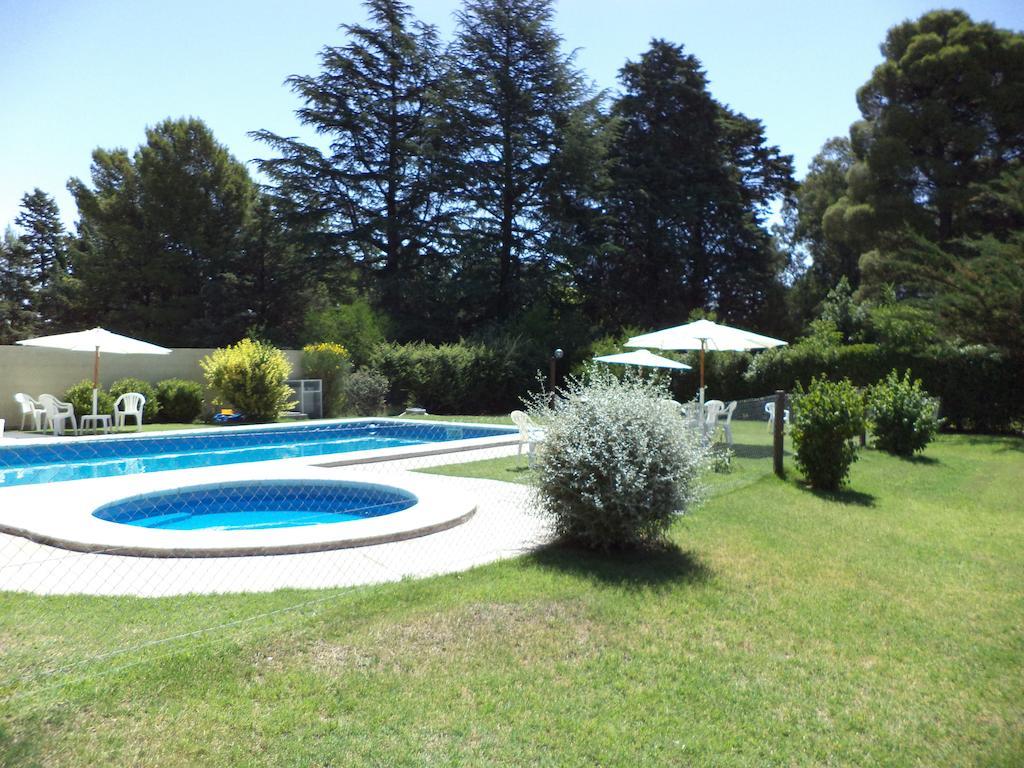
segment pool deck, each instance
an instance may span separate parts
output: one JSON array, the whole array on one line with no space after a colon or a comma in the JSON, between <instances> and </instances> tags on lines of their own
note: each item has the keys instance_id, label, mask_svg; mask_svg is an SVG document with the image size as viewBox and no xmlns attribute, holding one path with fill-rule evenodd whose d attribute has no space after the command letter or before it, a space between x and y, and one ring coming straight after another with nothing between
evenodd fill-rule
<instances>
[{"instance_id":1,"label":"pool deck","mask_svg":"<svg viewBox=\"0 0 1024 768\"><path fill-rule=\"evenodd\" d=\"M0 589L47 594L129 595L152 597L191 594L270 591L283 588L319 588L363 585L460 571L474 566L525 553L550 539L543 521L531 513L530 490L527 486L497 481L430 475L409 470L516 454L516 446L504 445L404 457L396 453L390 461L367 461L367 457L352 457L358 462L341 466L321 466L325 457L311 457L208 468L64 482L0 489L0 520L58 512L105 492L100 486L118 485L118 495L131 495L154 487L185 486L209 481L213 472L221 483L255 477L304 476L412 486L437 498L443 506L446 497L463 506L468 498L476 508L472 515L451 527L398 541L349 548L291 554L221 557L142 557L68 550L0 532Z\"/></svg>"}]
</instances>

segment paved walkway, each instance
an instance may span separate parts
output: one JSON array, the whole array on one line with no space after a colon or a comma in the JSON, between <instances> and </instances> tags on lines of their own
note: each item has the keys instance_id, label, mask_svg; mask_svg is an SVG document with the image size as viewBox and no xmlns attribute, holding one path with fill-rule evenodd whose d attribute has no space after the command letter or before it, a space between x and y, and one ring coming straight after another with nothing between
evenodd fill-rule
<instances>
[{"instance_id":1,"label":"paved walkway","mask_svg":"<svg viewBox=\"0 0 1024 768\"><path fill-rule=\"evenodd\" d=\"M41 594L70 594L164 596L187 594L269 591L284 588L320 588L378 583L459 571L478 565L521 554L547 541L546 527L530 510L530 489L524 485L488 480L422 475L430 478L442 495L448 488L472 495L477 501L477 512L469 521L455 528L415 539L367 547L304 554L221 558L150 558L71 552L0 533L0 590L26 591ZM329 473L383 482L412 469L516 454L515 447L501 447L324 470Z\"/></svg>"}]
</instances>

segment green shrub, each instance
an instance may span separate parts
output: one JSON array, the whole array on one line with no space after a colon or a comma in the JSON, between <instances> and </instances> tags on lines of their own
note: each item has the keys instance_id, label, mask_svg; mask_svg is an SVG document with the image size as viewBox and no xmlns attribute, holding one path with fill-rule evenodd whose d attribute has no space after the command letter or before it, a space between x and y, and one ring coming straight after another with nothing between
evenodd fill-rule
<instances>
[{"instance_id":1,"label":"green shrub","mask_svg":"<svg viewBox=\"0 0 1024 768\"><path fill-rule=\"evenodd\" d=\"M157 383L156 388L160 406L159 420L171 423L191 423L197 420L202 413L203 403L203 388L199 382L181 379L167 379Z\"/></svg>"},{"instance_id":2,"label":"green shrub","mask_svg":"<svg viewBox=\"0 0 1024 768\"><path fill-rule=\"evenodd\" d=\"M901 379L893 369L887 377L870 388L867 401L870 411L875 445L882 450L901 456L910 456L926 447L938 430L939 422L935 414L935 401L922 389L920 379L911 381L909 369Z\"/></svg>"},{"instance_id":3,"label":"green shrub","mask_svg":"<svg viewBox=\"0 0 1024 768\"><path fill-rule=\"evenodd\" d=\"M114 382L110 388L110 395L115 399L126 392L135 392L141 394L146 398L143 412L143 421L150 423L157 421L160 410L159 394L153 385L138 378L128 377Z\"/></svg>"},{"instance_id":4,"label":"green shrub","mask_svg":"<svg viewBox=\"0 0 1024 768\"><path fill-rule=\"evenodd\" d=\"M629 372L620 379L605 370L593 370L586 382L570 379L559 393L559 407L548 411L546 395L537 395L529 404L529 414L547 430L536 463L535 479L540 510L560 538L602 551L660 541L677 515L686 512L699 499L700 477L708 461L698 431L686 429L678 410L665 404L666 388Z\"/></svg>"},{"instance_id":5,"label":"green shrub","mask_svg":"<svg viewBox=\"0 0 1024 768\"><path fill-rule=\"evenodd\" d=\"M92 380L86 379L74 385L65 392L62 399L73 404L76 417L80 418L83 415L92 413L92 402L93 384ZM98 392L97 413L102 414L111 414L113 410L114 398L105 390L100 388Z\"/></svg>"},{"instance_id":6,"label":"green shrub","mask_svg":"<svg viewBox=\"0 0 1024 768\"><path fill-rule=\"evenodd\" d=\"M989 348L974 346L933 348L912 353L887 349L875 344L855 344L824 349L801 343L792 346L766 350L755 355L743 376L752 394L781 390L792 391L797 383L810 381L813 376L825 376L832 379L849 378L855 385L867 387L877 381L880 373L894 369L909 370L922 380L922 386L940 400L944 425L954 429L987 432L1007 432L1024 420L1024 398L1020 397L1020 381L1024 380L1024 356L1009 357Z\"/></svg>"},{"instance_id":7,"label":"green shrub","mask_svg":"<svg viewBox=\"0 0 1024 768\"><path fill-rule=\"evenodd\" d=\"M363 366L367 364L375 347L384 342L388 321L384 316L374 310L365 298L357 298L348 304L329 305L325 296L320 296L317 302L320 306L315 306L308 311L304 319L304 338L309 339L319 339L338 343L344 346L352 363L357 366Z\"/></svg>"},{"instance_id":8,"label":"green shrub","mask_svg":"<svg viewBox=\"0 0 1024 768\"><path fill-rule=\"evenodd\" d=\"M847 479L850 467L857 457L855 449L851 442L864 428L864 399L847 378L836 382L814 377L806 391L798 386L793 406L792 438L796 451L796 463L811 486L824 490L837 490Z\"/></svg>"},{"instance_id":9,"label":"green shrub","mask_svg":"<svg viewBox=\"0 0 1024 768\"><path fill-rule=\"evenodd\" d=\"M243 338L238 344L215 350L200 362L208 387L214 395L213 404L220 406L231 406L239 411L250 421L264 422L276 420L279 414L294 407L296 403L290 400L293 390L285 384L291 373L291 365L283 353L270 344Z\"/></svg>"},{"instance_id":10,"label":"green shrub","mask_svg":"<svg viewBox=\"0 0 1024 768\"><path fill-rule=\"evenodd\" d=\"M389 383L387 377L375 371L363 369L355 372L348 377L345 383L345 410L359 416L369 416L382 414L386 406L385 402L389 389Z\"/></svg>"},{"instance_id":11,"label":"green shrub","mask_svg":"<svg viewBox=\"0 0 1024 768\"><path fill-rule=\"evenodd\" d=\"M351 372L351 363L345 346L330 342L306 345L303 349L302 365L305 378L320 379L322 383L323 416L331 417L337 415L342 405L345 378Z\"/></svg>"},{"instance_id":12,"label":"green shrub","mask_svg":"<svg viewBox=\"0 0 1024 768\"><path fill-rule=\"evenodd\" d=\"M424 343L380 344L373 350L370 367L386 375L391 387L390 402L396 406L417 405L438 413L492 413L511 410L519 405L520 399L535 381L537 369L547 368L547 360L530 354L515 338L504 338L488 344L461 341L457 343L434 345Z\"/></svg>"}]
</instances>

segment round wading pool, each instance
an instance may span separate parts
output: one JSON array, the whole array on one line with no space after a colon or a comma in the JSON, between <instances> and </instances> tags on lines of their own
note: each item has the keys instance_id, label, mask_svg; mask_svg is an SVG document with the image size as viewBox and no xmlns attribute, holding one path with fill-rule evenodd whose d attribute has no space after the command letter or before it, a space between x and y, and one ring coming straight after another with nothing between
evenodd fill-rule
<instances>
[{"instance_id":1,"label":"round wading pool","mask_svg":"<svg viewBox=\"0 0 1024 768\"><path fill-rule=\"evenodd\" d=\"M101 520L152 529L196 531L204 530L227 531L247 531L342 523L389 515L412 507L418 500L414 493L395 487L357 482L268 480L239 482L219 485L180 488L124 499L101 507L92 514Z\"/></svg>"},{"instance_id":2,"label":"round wading pool","mask_svg":"<svg viewBox=\"0 0 1024 768\"><path fill-rule=\"evenodd\" d=\"M444 531L469 520L476 510L475 500L444 478L401 471L389 472L369 482L365 471L304 467L260 467L235 468L228 479L220 467L176 473L169 472L100 479L81 484L55 502L56 490L49 489L49 499L40 507L41 488L30 486L6 490L11 506L0 517L0 533L21 536L46 545L84 552L147 557L223 557L295 554L392 543Z\"/></svg>"}]
</instances>

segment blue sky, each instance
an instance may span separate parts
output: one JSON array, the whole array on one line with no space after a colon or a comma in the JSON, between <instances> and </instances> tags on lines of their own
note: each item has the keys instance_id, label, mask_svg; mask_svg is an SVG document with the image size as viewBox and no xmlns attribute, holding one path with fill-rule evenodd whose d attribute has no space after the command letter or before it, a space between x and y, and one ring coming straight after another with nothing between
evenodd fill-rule
<instances>
[{"instance_id":1,"label":"blue sky","mask_svg":"<svg viewBox=\"0 0 1024 768\"><path fill-rule=\"evenodd\" d=\"M215 0L157 3L120 0L0 0L0 230L14 220L22 194L38 186L55 197L69 226L77 215L65 185L69 177L88 178L91 151L98 146L135 148L143 141L145 128L167 117L198 116L242 162L267 154L245 134L261 127L289 135L300 132L292 112L299 104L281 82L289 75L315 73L319 48L342 41L337 25L365 20L361 4L350 0ZM794 156L799 176L826 138L844 133L858 116L854 94L880 60L878 47L889 27L937 6L915 0L865 0L839 3L828 0L720 0L560 0L556 5L556 26L568 50L577 49L577 63L600 88L616 89L618 68L644 51L654 36L681 43L704 63L714 97L749 116L763 119L769 140ZM975 0L958 4L975 18L1016 30L1024 30L1024 3L1019 0ZM450 37L457 0L412 0L416 15Z\"/></svg>"}]
</instances>

